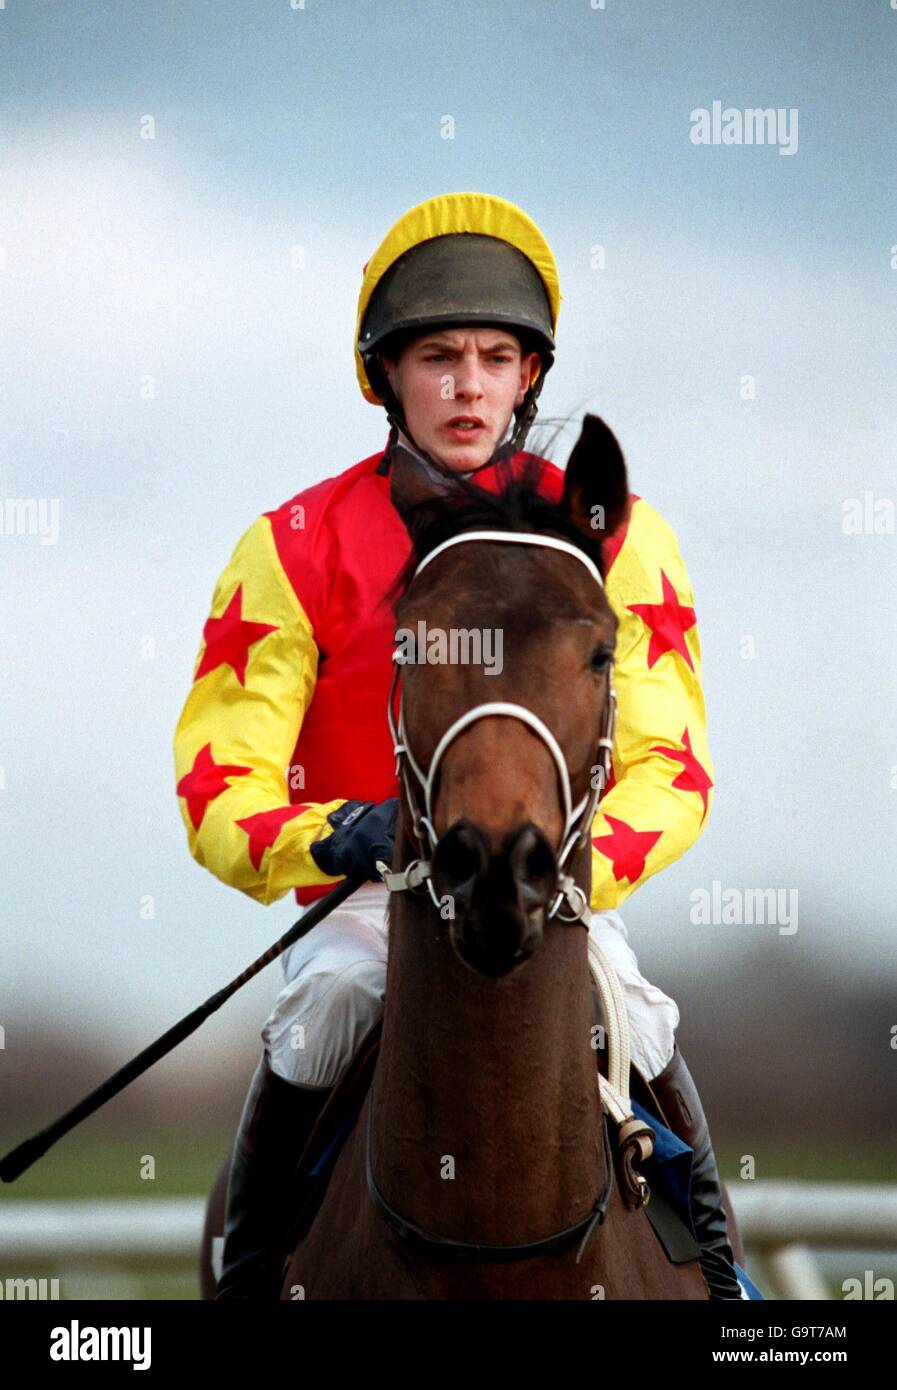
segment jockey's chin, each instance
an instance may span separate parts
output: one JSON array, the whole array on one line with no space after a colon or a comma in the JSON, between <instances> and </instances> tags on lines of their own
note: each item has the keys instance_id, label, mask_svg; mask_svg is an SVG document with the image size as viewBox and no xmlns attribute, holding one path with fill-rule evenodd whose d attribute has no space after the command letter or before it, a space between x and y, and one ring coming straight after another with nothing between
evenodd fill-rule
<instances>
[{"instance_id":1,"label":"jockey's chin","mask_svg":"<svg viewBox=\"0 0 897 1390\"><path fill-rule=\"evenodd\" d=\"M509 420L501 431L487 422L482 428L476 430L476 437L458 442L452 436L453 432L447 423L429 423L414 433L418 444L435 460L451 471L463 474L475 469L486 463L492 455L498 445L506 436Z\"/></svg>"}]
</instances>

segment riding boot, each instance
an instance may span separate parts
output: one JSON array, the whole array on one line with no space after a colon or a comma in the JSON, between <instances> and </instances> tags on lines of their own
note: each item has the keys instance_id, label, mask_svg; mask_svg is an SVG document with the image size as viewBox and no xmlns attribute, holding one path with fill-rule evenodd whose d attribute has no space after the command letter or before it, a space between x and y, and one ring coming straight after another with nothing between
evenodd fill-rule
<instances>
[{"instance_id":1,"label":"riding boot","mask_svg":"<svg viewBox=\"0 0 897 1390\"><path fill-rule=\"evenodd\" d=\"M733 1254L727 1236L726 1216L722 1203L721 1185L704 1111L694 1082L676 1042L673 1057L661 1073L649 1082L674 1133L694 1150L691 1186L691 1208L696 1237L701 1248L699 1261L714 1300L742 1299L743 1294L734 1269Z\"/></svg>"},{"instance_id":2,"label":"riding boot","mask_svg":"<svg viewBox=\"0 0 897 1390\"><path fill-rule=\"evenodd\" d=\"M254 1074L244 1106L233 1151L227 1191L222 1272L217 1285L216 1299L278 1299L282 1276L282 1238L291 1218L288 1206L298 1161L332 1088L309 1088L290 1083L272 1071L265 1052Z\"/></svg>"}]
</instances>

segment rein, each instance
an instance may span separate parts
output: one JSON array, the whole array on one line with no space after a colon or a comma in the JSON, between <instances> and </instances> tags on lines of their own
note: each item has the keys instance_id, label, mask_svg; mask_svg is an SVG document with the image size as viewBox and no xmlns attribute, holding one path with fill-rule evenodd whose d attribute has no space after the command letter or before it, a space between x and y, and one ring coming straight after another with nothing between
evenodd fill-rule
<instances>
[{"instance_id":1,"label":"rein","mask_svg":"<svg viewBox=\"0 0 897 1390\"><path fill-rule=\"evenodd\" d=\"M607 702L604 731L597 744L602 775L574 808L569 773L560 745L546 723L525 706L505 701L483 702L459 717L441 736L426 774L419 766L410 749L405 728L401 694L397 726L392 711L399 672L398 650L392 654L396 663L386 710L396 758L396 775L402 778L415 836L423 852L425 831L432 852L439 842L432 822L432 797L438 765L453 740L478 719L499 715L516 718L529 726L547 746L559 775L565 821L557 854L561 871L572 852L585 846L598 804L609 776L617 698L611 679L612 662L607 666ZM461 1260L513 1260L533 1257L563 1249L584 1233L576 1259L578 1264L595 1226L603 1222L612 1193L614 1170L608 1135L607 1113L602 1113L602 1132L607 1176L604 1188L583 1220L548 1237L526 1243L510 1245L491 1245L431 1235L401 1216L386 1200L374 1180L372 1165L372 1123L374 1088L372 1083L365 1136L367 1189L378 1210L395 1233L430 1256ZM583 564L603 591L604 583L596 566L581 550L561 538L488 530L474 530L449 539L433 549L417 566L413 579L438 555L453 545L474 541L493 541L535 545L567 552ZM442 907L433 885L430 859L415 858L401 872L392 872L384 860L376 863L388 892L428 890L436 909ZM559 887L547 917L589 928L590 908L585 894L569 873L559 873ZM408 775L409 766L423 791L424 808L419 810ZM559 912L562 902L570 908L569 916Z\"/></svg>"}]
</instances>

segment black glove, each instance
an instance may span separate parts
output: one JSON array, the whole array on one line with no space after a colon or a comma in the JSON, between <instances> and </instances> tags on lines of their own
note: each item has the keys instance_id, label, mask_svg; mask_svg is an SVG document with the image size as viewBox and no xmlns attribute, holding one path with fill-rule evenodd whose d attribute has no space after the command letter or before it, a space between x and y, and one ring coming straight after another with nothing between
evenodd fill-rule
<instances>
[{"instance_id":1,"label":"black glove","mask_svg":"<svg viewBox=\"0 0 897 1390\"><path fill-rule=\"evenodd\" d=\"M329 837L313 842L310 847L311 856L320 869L327 875L383 882L376 868L376 860L382 860L391 865L393 855L398 796L377 804L373 802L349 801L326 818L336 828Z\"/></svg>"}]
</instances>

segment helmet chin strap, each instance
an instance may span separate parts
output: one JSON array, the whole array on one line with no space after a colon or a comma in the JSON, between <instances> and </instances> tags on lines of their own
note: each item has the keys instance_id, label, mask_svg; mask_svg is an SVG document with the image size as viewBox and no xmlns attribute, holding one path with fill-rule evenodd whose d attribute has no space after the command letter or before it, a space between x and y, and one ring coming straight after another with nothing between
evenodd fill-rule
<instances>
[{"instance_id":1,"label":"helmet chin strap","mask_svg":"<svg viewBox=\"0 0 897 1390\"><path fill-rule=\"evenodd\" d=\"M540 372L537 382L529 387L521 405L515 413L517 422L511 436L503 443L497 445L490 457L483 463L468 471L464 476L468 477L503 460L509 459L523 448L538 409L537 401L544 379L544 373ZM403 408L388 384L384 404L391 430L387 445L386 456L388 463L393 459L400 431L422 463L443 478L452 478L455 473L422 449L413 438L406 422Z\"/></svg>"}]
</instances>

